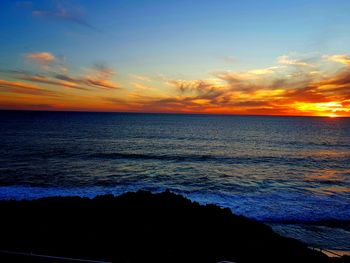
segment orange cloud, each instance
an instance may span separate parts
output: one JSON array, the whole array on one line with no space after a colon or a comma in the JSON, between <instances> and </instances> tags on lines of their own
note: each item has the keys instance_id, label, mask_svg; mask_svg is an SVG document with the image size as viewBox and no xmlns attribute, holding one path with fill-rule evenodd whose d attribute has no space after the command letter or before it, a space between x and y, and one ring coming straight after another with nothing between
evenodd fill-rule
<instances>
[{"instance_id":1,"label":"orange cloud","mask_svg":"<svg viewBox=\"0 0 350 263\"><path fill-rule=\"evenodd\" d=\"M21 82L14 82L0 79L0 87L2 92L7 92L23 94L40 95L55 95L55 93L51 91L40 88L36 86Z\"/></svg>"},{"instance_id":2,"label":"orange cloud","mask_svg":"<svg viewBox=\"0 0 350 263\"><path fill-rule=\"evenodd\" d=\"M323 57L328 60L340 63L347 65L349 65L350 67L350 56L343 54L341 55L329 55L331 56L327 55Z\"/></svg>"},{"instance_id":3,"label":"orange cloud","mask_svg":"<svg viewBox=\"0 0 350 263\"><path fill-rule=\"evenodd\" d=\"M282 55L277 58L277 62L280 64L290 65L295 66L308 67L312 67L313 65L304 61L300 59L294 59L287 55Z\"/></svg>"},{"instance_id":4,"label":"orange cloud","mask_svg":"<svg viewBox=\"0 0 350 263\"><path fill-rule=\"evenodd\" d=\"M147 76L141 75L132 74L131 77L132 77L137 80L140 81L147 82L151 81L151 78Z\"/></svg>"},{"instance_id":5,"label":"orange cloud","mask_svg":"<svg viewBox=\"0 0 350 263\"><path fill-rule=\"evenodd\" d=\"M215 79L207 80L167 80L166 82L175 88L174 93L164 98L150 98L143 103L139 110L167 112L192 112L215 113L249 114L289 115L350 116L350 88L350 66L333 74L325 74L315 65L299 60L294 60L284 57L282 62L289 65L285 67L270 67L265 69L242 72L218 72L214 74Z\"/></svg>"},{"instance_id":6,"label":"orange cloud","mask_svg":"<svg viewBox=\"0 0 350 263\"><path fill-rule=\"evenodd\" d=\"M20 79L29 81L34 82L46 84L54 85L58 86L63 87L73 88L83 90L87 90L89 89L79 86L76 82L72 81L63 80L57 79L59 80L49 78L44 76L36 75L27 75L20 77Z\"/></svg>"},{"instance_id":7,"label":"orange cloud","mask_svg":"<svg viewBox=\"0 0 350 263\"><path fill-rule=\"evenodd\" d=\"M94 68L89 74L82 78L82 81L89 85L90 85L103 88L112 89L116 89L120 86L110 80L110 79L115 73L113 70L103 65L96 64Z\"/></svg>"},{"instance_id":8,"label":"orange cloud","mask_svg":"<svg viewBox=\"0 0 350 263\"><path fill-rule=\"evenodd\" d=\"M73 75L68 72L58 73L31 74L23 71L8 73L20 80L12 82L3 80L0 84L3 92L8 92L45 96L45 92L51 95L49 88L65 87L66 96L62 96L49 103L58 109L66 109L152 112L216 113L231 114L303 115L328 116L350 116L350 63L350 57L346 55L332 55L309 59L298 59L287 56L278 57L276 64L269 67L242 71L219 71L212 73L207 79L175 79L164 77L146 77L127 74L137 80L122 84L126 87L121 89L119 83L114 82L115 71L107 66L99 64L88 70L78 75ZM46 89L29 84L45 85ZM108 90L109 96L105 96L104 90ZM33 101L32 106L41 104ZM337 66L333 62L338 62Z\"/></svg>"},{"instance_id":9,"label":"orange cloud","mask_svg":"<svg viewBox=\"0 0 350 263\"><path fill-rule=\"evenodd\" d=\"M92 69L78 76L72 76L67 72L61 72L49 71L45 68L40 67L38 68L44 71L40 74L35 74L29 71L17 70L1 70L0 72L7 79L0 79L0 108L5 109L27 109L42 110L46 108L48 110L96 110L101 111L108 110L111 105L101 98L103 94L101 90L109 90L111 91L120 89L118 85L111 78L116 74L113 70L103 65L96 65ZM123 106L113 105L113 110L118 109ZM57 91L58 87L61 90Z\"/></svg>"},{"instance_id":10,"label":"orange cloud","mask_svg":"<svg viewBox=\"0 0 350 263\"><path fill-rule=\"evenodd\" d=\"M130 84L133 85L136 89L143 90L150 90L154 88L148 86L141 83L134 82Z\"/></svg>"},{"instance_id":11,"label":"orange cloud","mask_svg":"<svg viewBox=\"0 0 350 263\"><path fill-rule=\"evenodd\" d=\"M115 75L114 71L107 67L98 65L89 71L89 73L83 76L70 76L68 72L50 73L48 74L46 70L44 74L33 74L28 72L22 71L7 71L7 73L14 75L18 79L42 84L46 84L76 89L85 90L89 90L89 88L120 89L119 85L110 79Z\"/></svg>"},{"instance_id":12,"label":"orange cloud","mask_svg":"<svg viewBox=\"0 0 350 263\"><path fill-rule=\"evenodd\" d=\"M39 52L35 53L27 53L25 57L29 60L31 60L38 64L44 65L49 63L55 60L55 56L52 54L48 52Z\"/></svg>"}]
</instances>

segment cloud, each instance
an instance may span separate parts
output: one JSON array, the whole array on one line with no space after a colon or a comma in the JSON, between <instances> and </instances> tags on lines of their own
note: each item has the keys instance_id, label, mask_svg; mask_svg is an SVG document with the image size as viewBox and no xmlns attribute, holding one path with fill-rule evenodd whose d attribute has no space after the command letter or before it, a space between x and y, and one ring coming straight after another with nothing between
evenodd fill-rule
<instances>
[{"instance_id":1,"label":"cloud","mask_svg":"<svg viewBox=\"0 0 350 263\"><path fill-rule=\"evenodd\" d=\"M261 69L257 69L248 71L248 73L251 73L257 75L261 75L272 74L276 72L274 70L278 68L279 67L268 67L270 68Z\"/></svg>"},{"instance_id":2,"label":"cloud","mask_svg":"<svg viewBox=\"0 0 350 263\"><path fill-rule=\"evenodd\" d=\"M86 78L82 80L84 81L88 84L87 85L94 87L98 87L108 89L119 89L119 86L116 84L108 80L103 79L99 79L90 77L86 77Z\"/></svg>"},{"instance_id":3,"label":"cloud","mask_svg":"<svg viewBox=\"0 0 350 263\"><path fill-rule=\"evenodd\" d=\"M28 53L25 55L26 59L33 61L38 64L42 65L46 65L54 61L55 60L55 56L52 54L48 52L37 52L35 53Z\"/></svg>"},{"instance_id":4,"label":"cloud","mask_svg":"<svg viewBox=\"0 0 350 263\"><path fill-rule=\"evenodd\" d=\"M55 104L41 103L33 103L23 102L19 105L18 103L2 101L0 99L0 109L11 110L46 110L44 111L51 110L57 110L57 106Z\"/></svg>"},{"instance_id":5,"label":"cloud","mask_svg":"<svg viewBox=\"0 0 350 263\"><path fill-rule=\"evenodd\" d=\"M345 54L340 54L342 55L324 55L323 58L328 60L331 61L340 63L350 66L350 56Z\"/></svg>"},{"instance_id":6,"label":"cloud","mask_svg":"<svg viewBox=\"0 0 350 263\"><path fill-rule=\"evenodd\" d=\"M300 59L294 59L287 55L282 55L277 58L277 62L280 64L287 65L299 66L304 67L313 67L313 65L304 61Z\"/></svg>"},{"instance_id":7,"label":"cloud","mask_svg":"<svg viewBox=\"0 0 350 263\"><path fill-rule=\"evenodd\" d=\"M35 52L31 53L27 53L23 56L28 62L32 62L35 65L39 66L39 69L45 71L49 72L64 73L68 71L68 69L66 65L65 64L65 57L62 55L55 56L55 55L49 52Z\"/></svg>"},{"instance_id":8,"label":"cloud","mask_svg":"<svg viewBox=\"0 0 350 263\"><path fill-rule=\"evenodd\" d=\"M151 78L147 76L141 75L132 74L131 77L139 81L148 82L152 81L151 80Z\"/></svg>"},{"instance_id":9,"label":"cloud","mask_svg":"<svg viewBox=\"0 0 350 263\"><path fill-rule=\"evenodd\" d=\"M53 85L63 87L88 91L92 88L98 88L110 90L120 89L120 85L115 82L111 79L115 76L115 71L102 63L96 64L85 72L85 74L75 76L70 74L68 69L64 64L64 57L62 56L56 57L48 52L40 52L36 53L30 53L26 54L26 58L30 60L34 60L36 64L40 65L39 69L42 71L39 75L29 71L19 70L0 70L0 72L12 75L17 79L27 81L43 84Z\"/></svg>"},{"instance_id":10,"label":"cloud","mask_svg":"<svg viewBox=\"0 0 350 263\"><path fill-rule=\"evenodd\" d=\"M58 1L56 6L51 9L36 9L32 10L32 15L33 17L42 18L53 19L70 22L90 29L96 30L96 28L86 20L84 12L82 8L79 8L71 6L64 5L61 1Z\"/></svg>"},{"instance_id":11,"label":"cloud","mask_svg":"<svg viewBox=\"0 0 350 263\"><path fill-rule=\"evenodd\" d=\"M96 69L98 70L93 70L88 74L84 76L71 76L67 74L59 73L61 74L46 75L42 75L27 73L16 73L17 79L33 82L44 84L54 85L56 86L69 88L83 90L87 91L91 88L101 88L109 90L116 89L120 89L118 84L109 79L114 75L105 71L100 69Z\"/></svg>"},{"instance_id":12,"label":"cloud","mask_svg":"<svg viewBox=\"0 0 350 263\"><path fill-rule=\"evenodd\" d=\"M87 90L89 89L80 86L78 85L80 84L73 81L64 80L56 79L58 80L54 79L44 76L38 75L27 75L29 74L19 77L19 79L20 79L29 81L34 82L52 85L56 85L57 86L71 88L83 90Z\"/></svg>"},{"instance_id":13,"label":"cloud","mask_svg":"<svg viewBox=\"0 0 350 263\"><path fill-rule=\"evenodd\" d=\"M59 86L64 87L77 89L89 91L89 87L97 88L110 89L120 89L119 85L113 82L108 79L105 79L100 76L96 76L90 75L79 77L73 77L68 75L62 74L56 74L58 75L51 76L27 75L20 77L20 79L29 81Z\"/></svg>"},{"instance_id":14,"label":"cloud","mask_svg":"<svg viewBox=\"0 0 350 263\"><path fill-rule=\"evenodd\" d=\"M341 70L334 73L330 71L324 72L321 64L323 57L319 57L315 64L311 64L304 61L281 56L279 61L285 65L268 67L263 69L250 70L242 72L215 72L212 79L196 80L166 79L166 83L174 88L174 93L161 98L148 98L141 102L140 110L167 112L195 112L251 114L296 115L349 115L350 109L350 67L346 66ZM346 56L335 56L331 58L346 61Z\"/></svg>"},{"instance_id":15,"label":"cloud","mask_svg":"<svg viewBox=\"0 0 350 263\"><path fill-rule=\"evenodd\" d=\"M0 84L2 91L31 94L41 94L50 91L44 90L39 86L43 85L82 90L77 95L84 103L83 108L88 108L99 100L100 105L94 109L114 109L131 111L205 113L289 115L350 116L350 66L347 62L349 58L347 55L334 55L325 57L321 55L317 58L306 60L288 58L280 59L284 64L273 65L269 67L240 71L220 71L214 72L204 79L182 79L170 78L163 75L158 77L147 78L131 75L135 81L130 81L131 89L125 89L121 92L111 92L109 98L102 94L102 90L114 91L121 89L119 84L114 81L116 74L114 70L103 63L96 64L90 68L74 74L69 72L44 71L40 74L18 70L1 71L19 80L14 82L2 80ZM99 91L101 96L91 98L95 95ZM59 60L57 55L53 61ZM84 93L92 90L96 92L86 93ZM339 62L336 66L333 62ZM33 59L37 59L36 54ZM29 83L40 85L36 86Z\"/></svg>"},{"instance_id":16,"label":"cloud","mask_svg":"<svg viewBox=\"0 0 350 263\"><path fill-rule=\"evenodd\" d=\"M350 69L346 69L330 77L318 82L318 85L323 86L334 86L340 88L350 88Z\"/></svg>"},{"instance_id":17,"label":"cloud","mask_svg":"<svg viewBox=\"0 0 350 263\"><path fill-rule=\"evenodd\" d=\"M95 87L97 87L109 89L116 89L121 88L117 84L109 80L115 75L115 72L110 68L102 64L95 64L93 69L86 75L82 78L80 80L86 84Z\"/></svg>"},{"instance_id":18,"label":"cloud","mask_svg":"<svg viewBox=\"0 0 350 263\"><path fill-rule=\"evenodd\" d=\"M213 92L216 88L217 83L215 81L209 80L168 80L168 84L172 85L173 86L182 93L187 93L189 92L202 94L205 93Z\"/></svg>"},{"instance_id":19,"label":"cloud","mask_svg":"<svg viewBox=\"0 0 350 263\"><path fill-rule=\"evenodd\" d=\"M0 78L0 87L2 92L7 92L23 94L38 95L49 95L53 96L57 93L47 90L43 89L33 85L28 84L28 83L12 81L2 80Z\"/></svg>"},{"instance_id":20,"label":"cloud","mask_svg":"<svg viewBox=\"0 0 350 263\"><path fill-rule=\"evenodd\" d=\"M130 84L136 88L136 89L143 90L149 90L153 89L153 88L143 84L141 83L133 82Z\"/></svg>"}]
</instances>

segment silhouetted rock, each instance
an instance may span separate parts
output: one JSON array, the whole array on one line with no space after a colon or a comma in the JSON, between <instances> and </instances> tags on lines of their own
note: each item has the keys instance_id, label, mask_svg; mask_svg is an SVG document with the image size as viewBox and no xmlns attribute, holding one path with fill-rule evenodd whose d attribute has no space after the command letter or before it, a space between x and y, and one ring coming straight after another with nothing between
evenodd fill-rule
<instances>
[{"instance_id":1,"label":"silhouetted rock","mask_svg":"<svg viewBox=\"0 0 350 263\"><path fill-rule=\"evenodd\" d=\"M242 216L233 215L229 209L223 209L213 205L202 206L183 197L169 192L154 194L144 191L133 193L127 193L118 197L110 195L99 196L93 199L74 197L59 197L47 198L29 201L0 201L1 216L0 223L0 249L5 250L28 252L39 254L91 259L113 262L217 262L221 261L248 262L341 262L341 259L332 259L319 252L309 249L302 243L296 240L282 237L272 231L270 227ZM35 262L52 262L48 260L31 259Z\"/></svg>"}]
</instances>

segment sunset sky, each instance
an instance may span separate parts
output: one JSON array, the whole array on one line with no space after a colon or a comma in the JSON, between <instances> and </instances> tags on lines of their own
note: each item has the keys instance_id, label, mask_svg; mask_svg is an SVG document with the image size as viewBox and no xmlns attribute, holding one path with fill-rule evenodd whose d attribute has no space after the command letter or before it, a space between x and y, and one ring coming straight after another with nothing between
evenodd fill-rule
<instances>
[{"instance_id":1,"label":"sunset sky","mask_svg":"<svg viewBox=\"0 0 350 263\"><path fill-rule=\"evenodd\" d=\"M18 1L5 0L0 2L0 109L153 112L180 113L198 113L334 116L350 116L350 0L311 1L264 1L260 0L234 1L179 0L111 1L74 0Z\"/></svg>"}]
</instances>

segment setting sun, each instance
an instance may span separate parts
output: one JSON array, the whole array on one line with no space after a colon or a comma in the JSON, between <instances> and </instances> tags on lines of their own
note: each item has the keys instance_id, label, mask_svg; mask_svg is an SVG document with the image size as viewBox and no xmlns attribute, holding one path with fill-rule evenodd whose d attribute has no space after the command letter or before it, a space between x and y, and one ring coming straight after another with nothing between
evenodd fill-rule
<instances>
[{"instance_id":1,"label":"setting sun","mask_svg":"<svg viewBox=\"0 0 350 263\"><path fill-rule=\"evenodd\" d=\"M335 114L331 114L329 115L328 116L328 117L333 118L335 118L339 116Z\"/></svg>"}]
</instances>

